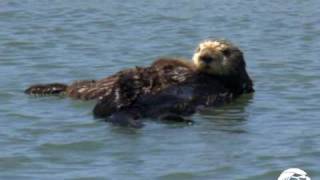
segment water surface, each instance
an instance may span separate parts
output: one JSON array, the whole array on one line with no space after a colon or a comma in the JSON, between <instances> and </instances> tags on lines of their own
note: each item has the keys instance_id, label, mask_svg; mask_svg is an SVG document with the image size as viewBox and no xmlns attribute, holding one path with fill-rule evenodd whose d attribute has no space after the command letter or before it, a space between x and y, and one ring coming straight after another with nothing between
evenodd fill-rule
<instances>
[{"instance_id":1,"label":"water surface","mask_svg":"<svg viewBox=\"0 0 320 180\"><path fill-rule=\"evenodd\" d=\"M314 179L320 178L319 162L320 150L320 95L319 64L320 40L320 4L317 0L269 1L252 0L248 1L233 0L225 1L199 0L126 1L98 0L89 1L35 0L2 0L0 4L0 102L0 179L176 179L228 179L265 180L276 179L282 170L293 167L304 169ZM197 123L193 126L185 126L148 121L143 129L137 130L115 127L103 122L93 119L91 111L95 102L84 102L56 97L35 98L26 96L22 91L29 85L35 83L60 82L67 83L79 79L95 79L104 77L124 68L149 64L158 57L169 56L190 58L196 45L202 40L209 38L226 38L238 45L244 52L250 74L254 80L256 92L252 97L248 96L242 97L230 105L197 114L192 117Z\"/></svg>"}]
</instances>

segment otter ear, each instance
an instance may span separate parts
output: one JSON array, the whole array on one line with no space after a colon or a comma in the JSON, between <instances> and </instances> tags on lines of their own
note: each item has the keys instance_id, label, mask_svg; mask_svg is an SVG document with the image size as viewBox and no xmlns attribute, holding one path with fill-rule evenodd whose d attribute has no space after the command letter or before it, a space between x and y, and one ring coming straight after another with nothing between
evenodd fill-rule
<instances>
[{"instance_id":1,"label":"otter ear","mask_svg":"<svg viewBox=\"0 0 320 180\"><path fill-rule=\"evenodd\" d=\"M223 51L222 49L222 54L227 57L229 57L231 55L232 51L229 49L224 49Z\"/></svg>"},{"instance_id":2,"label":"otter ear","mask_svg":"<svg viewBox=\"0 0 320 180\"><path fill-rule=\"evenodd\" d=\"M246 63L244 57L244 56L241 50L237 49L236 50L232 50L231 53L232 59L234 59L238 62L238 66L240 69L245 68L246 68Z\"/></svg>"}]
</instances>

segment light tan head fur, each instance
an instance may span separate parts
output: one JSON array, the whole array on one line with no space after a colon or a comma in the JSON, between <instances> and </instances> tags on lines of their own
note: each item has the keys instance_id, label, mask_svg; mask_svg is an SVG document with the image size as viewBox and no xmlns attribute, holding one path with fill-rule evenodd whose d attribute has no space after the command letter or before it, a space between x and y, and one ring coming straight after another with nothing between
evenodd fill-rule
<instances>
[{"instance_id":1,"label":"light tan head fur","mask_svg":"<svg viewBox=\"0 0 320 180\"><path fill-rule=\"evenodd\" d=\"M233 72L239 65L244 64L242 53L237 47L226 41L220 40L207 40L200 43L197 48L194 54L192 59L194 63L199 71L214 75L227 75Z\"/></svg>"}]
</instances>

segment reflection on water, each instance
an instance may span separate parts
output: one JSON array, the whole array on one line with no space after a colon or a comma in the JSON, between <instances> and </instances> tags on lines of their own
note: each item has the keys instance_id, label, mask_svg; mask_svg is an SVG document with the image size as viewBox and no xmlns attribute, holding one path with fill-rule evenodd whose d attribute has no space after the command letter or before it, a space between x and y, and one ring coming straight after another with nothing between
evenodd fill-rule
<instances>
[{"instance_id":1,"label":"reflection on water","mask_svg":"<svg viewBox=\"0 0 320 180\"><path fill-rule=\"evenodd\" d=\"M250 95L246 95L242 96L235 101L229 104L223 105L223 106L212 109L213 108L208 108L201 110L199 114L203 120L208 121L207 123L210 123L210 127L214 127L215 132L216 131L223 131L231 133L247 133L245 124L247 123L246 121L250 119L250 115L247 109L249 105L253 102L254 94L248 94Z\"/></svg>"}]
</instances>

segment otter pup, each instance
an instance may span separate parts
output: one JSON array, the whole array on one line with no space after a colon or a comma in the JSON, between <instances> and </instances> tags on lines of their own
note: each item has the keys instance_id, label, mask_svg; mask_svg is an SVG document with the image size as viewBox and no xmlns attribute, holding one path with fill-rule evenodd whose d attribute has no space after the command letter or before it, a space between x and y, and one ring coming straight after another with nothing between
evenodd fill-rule
<instances>
[{"instance_id":1,"label":"otter pup","mask_svg":"<svg viewBox=\"0 0 320 180\"><path fill-rule=\"evenodd\" d=\"M208 40L199 44L198 48L193 56L193 63L178 59L160 59L156 61L151 65L147 67L138 67L124 70L106 78L99 80L77 81L71 85L67 85L58 83L33 85L25 91L28 94L44 95L51 94L57 95L64 94L72 98L85 100L98 99L98 102L94 109L94 115L97 117L108 117L108 120L117 124L128 124L132 126L137 126L141 125L140 118L147 117L153 117L171 120L185 121L181 116L186 116L191 114L196 111L199 106L212 106L227 102L244 93L248 93L253 92L253 84L246 71L245 66L245 62L241 50L229 42L218 40Z\"/></svg>"},{"instance_id":2,"label":"otter pup","mask_svg":"<svg viewBox=\"0 0 320 180\"><path fill-rule=\"evenodd\" d=\"M87 100L97 100L107 96L121 97L122 101L128 101L126 98L127 94L123 94L119 93L120 85L123 89L127 84L128 88L132 83L142 83L145 87L130 93L138 94L140 90L144 90L144 93L150 92L151 93L155 93L167 87L184 81L196 71L196 67L191 63L187 61L179 59L170 59L162 58L155 61L150 67L138 67L123 70L116 73L115 74L100 80L81 80L73 82L69 85L60 83L36 84L31 86L24 91L26 94L43 96L50 95L65 95L74 99ZM136 80L143 80L143 82L139 82Z\"/></svg>"}]
</instances>

